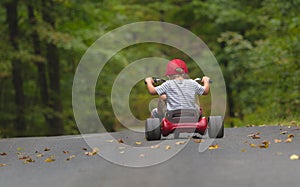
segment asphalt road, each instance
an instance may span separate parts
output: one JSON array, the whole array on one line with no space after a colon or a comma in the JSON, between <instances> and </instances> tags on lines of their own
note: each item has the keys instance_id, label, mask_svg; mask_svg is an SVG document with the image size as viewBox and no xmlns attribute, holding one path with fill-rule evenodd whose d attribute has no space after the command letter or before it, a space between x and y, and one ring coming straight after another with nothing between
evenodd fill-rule
<instances>
[{"instance_id":1,"label":"asphalt road","mask_svg":"<svg viewBox=\"0 0 300 187\"><path fill-rule=\"evenodd\" d=\"M128 131L110 134L93 134L82 136L45 137L37 138L24 138L4 139L0 140L0 187L35 187L39 186L48 187L60 186L65 187L115 187L119 186L134 187L140 186L144 187L163 186L181 187L185 186L190 187L214 187L218 186L227 187L241 186L246 187L277 187L288 186L295 187L300 185L300 160L290 160L292 154L300 155L300 127L288 127L274 126L272 127L256 127L225 129L225 135L223 139L214 140L210 149L202 150L206 143L211 141L205 137L201 139L189 138L190 134L183 134L180 139L174 140L171 136L161 141L151 142L146 142L142 133ZM270 142L263 145L263 141Z\"/></svg>"}]
</instances>

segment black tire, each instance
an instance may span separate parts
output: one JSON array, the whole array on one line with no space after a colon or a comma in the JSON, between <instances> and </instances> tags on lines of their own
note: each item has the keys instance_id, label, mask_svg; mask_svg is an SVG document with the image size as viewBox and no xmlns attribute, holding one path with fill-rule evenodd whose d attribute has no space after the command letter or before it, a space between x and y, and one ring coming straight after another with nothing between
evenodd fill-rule
<instances>
[{"instance_id":1,"label":"black tire","mask_svg":"<svg viewBox=\"0 0 300 187\"><path fill-rule=\"evenodd\" d=\"M208 134L210 138L223 138L224 134L224 121L222 116L210 116L208 119Z\"/></svg>"},{"instance_id":2,"label":"black tire","mask_svg":"<svg viewBox=\"0 0 300 187\"><path fill-rule=\"evenodd\" d=\"M159 118L149 118L146 120L145 129L145 136L148 141L155 140L160 140L161 138L161 129L160 122Z\"/></svg>"}]
</instances>

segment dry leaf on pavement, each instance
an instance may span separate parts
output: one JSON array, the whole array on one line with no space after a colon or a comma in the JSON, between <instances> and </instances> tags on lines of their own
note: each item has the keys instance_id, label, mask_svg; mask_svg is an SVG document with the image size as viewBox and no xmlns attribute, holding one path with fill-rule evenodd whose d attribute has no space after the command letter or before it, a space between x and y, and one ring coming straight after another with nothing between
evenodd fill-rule
<instances>
[{"instance_id":1,"label":"dry leaf on pavement","mask_svg":"<svg viewBox=\"0 0 300 187\"><path fill-rule=\"evenodd\" d=\"M181 145L187 143L184 141L179 141L174 144L178 145Z\"/></svg>"},{"instance_id":2,"label":"dry leaf on pavement","mask_svg":"<svg viewBox=\"0 0 300 187\"><path fill-rule=\"evenodd\" d=\"M24 160L23 163L26 164L35 162L35 160L29 157L29 158Z\"/></svg>"},{"instance_id":3,"label":"dry leaf on pavement","mask_svg":"<svg viewBox=\"0 0 300 187\"><path fill-rule=\"evenodd\" d=\"M45 155L42 153L37 152L36 155L36 157L43 157Z\"/></svg>"},{"instance_id":4,"label":"dry leaf on pavement","mask_svg":"<svg viewBox=\"0 0 300 187\"><path fill-rule=\"evenodd\" d=\"M137 145L141 145L143 143L139 141L136 141L135 144Z\"/></svg>"},{"instance_id":5,"label":"dry leaf on pavement","mask_svg":"<svg viewBox=\"0 0 300 187\"><path fill-rule=\"evenodd\" d=\"M6 164L0 163L0 167L2 167L6 166Z\"/></svg>"},{"instance_id":6,"label":"dry leaf on pavement","mask_svg":"<svg viewBox=\"0 0 300 187\"><path fill-rule=\"evenodd\" d=\"M270 144L270 142L268 141L264 141L257 147L262 148L268 148Z\"/></svg>"},{"instance_id":7,"label":"dry leaf on pavement","mask_svg":"<svg viewBox=\"0 0 300 187\"><path fill-rule=\"evenodd\" d=\"M208 150L209 149L210 150L214 150L219 148L219 146L220 145L217 144L209 146Z\"/></svg>"},{"instance_id":8,"label":"dry leaf on pavement","mask_svg":"<svg viewBox=\"0 0 300 187\"><path fill-rule=\"evenodd\" d=\"M70 156L65 160L69 161L77 156L73 155L72 155Z\"/></svg>"},{"instance_id":9,"label":"dry leaf on pavement","mask_svg":"<svg viewBox=\"0 0 300 187\"><path fill-rule=\"evenodd\" d=\"M274 143L281 143L283 141L280 139L274 139Z\"/></svg>"},{"instance_id":10,"label":"dry leaf on pavement","mask_svg":"<svg viewBox=\"0 0 300 187\"><path fill-rule=\"evenodd\" d=\"M90 152L85 152L85 155L90 156L96 155L99 151L99 148L95 148Z\"/></svg>"},{"instance_id":11,"label":"dry leaf on pavement","mask_svg":"<svg viewBox=\"0 0 300 187\"><path fill-rule=\"evenodd\" d=\"M290 156L290 160L299 160L299 155L293 154Z\"/></svg>"},{"instance_id":12,"label":"dry leaf on pavement","mask_svg":"<svg viewBox=\"0 0 300 187\"><path fill-rule=\"evenodd\" d=\"M281 131L283 132L280 132L280 134L287 134L289 132L285 131Z\"/></svg>"},{"instance_id":13,"label":"dry leaf on pavement","mask_svg":"<svg viewBox=\"0 0 300 187\"><path fill-rule=\"evenodd\" d=\"M161 147L160 146L158 143L157 145L153 145L149 148L154 149Z\"/></svg>"},{"instance_id":14,"label":"dry leaf on pavement","mask_svg":"<svg viewBox=\"0 0 300 187\"><path fill-rule=\"evenodd\" d=\"M169 146L168 144L166 147L165 145L165 150L170 150L171 148L170 144Z\"/></svg>"},{"instance_id":15,"label":"dry leaf on pavement","mask_svg":"<svg viewBox=\"0 0 300 187\"><path fill-rule=\"evenodd\" d=\"M260 133L261 132L256 132L258 133L248 135L247 137L251 137L253 139L260 139L260 135L259 137Z\"/></svg>"},{"instance_id":16,"label":"dry leaf on pavement","mask_svg":"<svg viewBox=\"0 0 300 187\"><path fill-rule=\"evenodd\" d=\"M294 135L292 134L290 134L286 137L289 138L294 138Z\"/></svg>"},{"instance_id":17,"label":"dry leaf on pavement","mask_svg":"<svg viewBox=\"0 0 300 187\"><path fill-rule=\"evenodd\" d=\"M252 143L248 145L250 145L250 147L254 147L252 148L256 147L256 145Z\"/></svg>"},{"instance_id":18,"label":"dry leaf on pavement","mask_svg":"<svg viewBox=\"0 0 300 187\"><path fill-rule=\"evenodd\" d=\"M44 160L44 162L51 163L49 162L54 162L55 161L55 157L53 155L49 157Z\"/></svg>"},{"instance_id":19,"label":"dry leaf on pavement","mask_svg":"<svg viewBox=\"0 0 300 187\"><path fill-rule=\"evenodd\" d=\"M63 154L69 154L69 151L65 151L64 149Z\"/></svg>"},{"instance_id":20,"label":"dry leaf on pavement","mask_svg":"<svg viewBox=\"0 0 300 187\"><path fill-rule=\"evenodd\" d=\"M206 140L200 139L194 139L193 141L196 143L202 143Z\"/></svg>"},{"instance_id":21,"label":"dry leaf on pavement","mask_svg":"<svg viewBox=\"0 0 300 187\"><path fill-rule=\"evenodd\" d=\"M18 159L21 160L25 160L31 158L29 156L19 155Z\"/></svg>"},{"instance_id":22,"label":"dry leaf on pavement","mask_svg":"<svg viewBox=\"0 0 300 187\"><path fill-rule=\"evenodd\" d=\"M292 142L292 138L287 138L285 141L285 143L289 143Z\"/></svg>"},{"instance_id":23,"label":"dry leaf on pavement","mask_svg":"<svg viewBox=\"0 0 300 187\"><path fill-rule=\"evenodd\" d=\"M7 156L7 153L4 152L0 154L0 156Z\"/></svg>"}]
</instances>

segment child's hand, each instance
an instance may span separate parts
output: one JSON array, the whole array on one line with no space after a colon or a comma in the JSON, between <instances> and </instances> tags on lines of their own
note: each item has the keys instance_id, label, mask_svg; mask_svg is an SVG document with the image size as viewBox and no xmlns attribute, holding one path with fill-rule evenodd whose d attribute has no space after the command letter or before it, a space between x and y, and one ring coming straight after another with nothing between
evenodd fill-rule
<instances>
[{"instance_id":1,"label":"child's hand","mask_svg":"<svg viewBox=\"0 0 300 187\"><path fill-rule=\"evenodd\" d=\"M201 81L202 82L205 84L209 84L210 78L206 76L204 76Z\"/></svg>"},{"instance_id":2,"label":"child's hand","mask_svg":"<svg viewBox=\"0 0 300 187\"><path fill-rule=\"evenodd\" d=\"M149 77L145 79L146 84L153 84L154 82L153 78L151 77Z\"/></svg>"}]
</instances>

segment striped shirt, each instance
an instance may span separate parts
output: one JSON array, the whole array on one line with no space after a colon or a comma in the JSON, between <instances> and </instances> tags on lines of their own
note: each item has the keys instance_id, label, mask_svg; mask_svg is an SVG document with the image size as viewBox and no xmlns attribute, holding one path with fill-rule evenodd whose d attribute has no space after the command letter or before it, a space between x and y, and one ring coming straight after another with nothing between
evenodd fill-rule
<instances>
[{"instance_id":1,"label":"striped shirt","mask_svg":"<svg viewBox=\"0 0 300 187\"><path fill-rule=\"evenodd\" d=\"M185 109L194 109L196 108L195 97L196 94L201 95L204 93L205 89L204 87L195 81L191 79L185 79L181 80L169 80L163 83L162 85L155 87L155 89L158 94L159 95L166 94L167 98L167 110L172 111L170 110Z\"/></svg>"}]
</instances>

